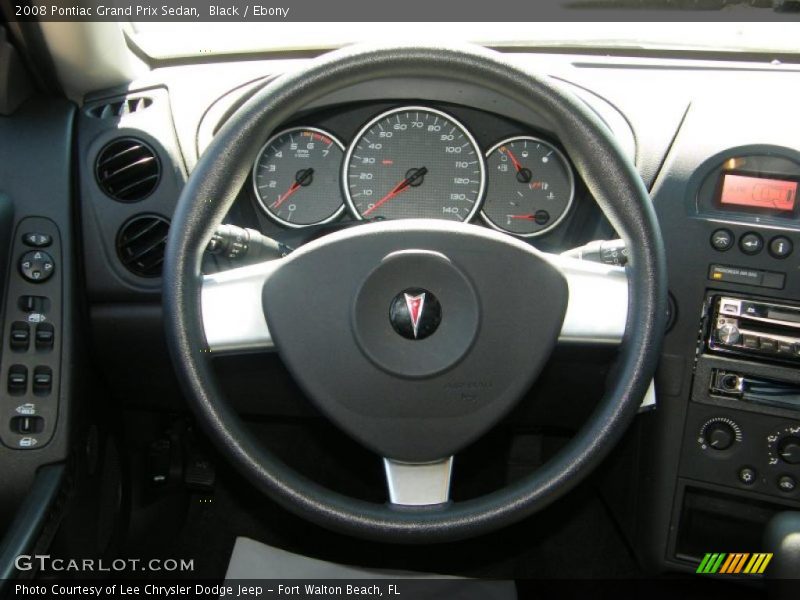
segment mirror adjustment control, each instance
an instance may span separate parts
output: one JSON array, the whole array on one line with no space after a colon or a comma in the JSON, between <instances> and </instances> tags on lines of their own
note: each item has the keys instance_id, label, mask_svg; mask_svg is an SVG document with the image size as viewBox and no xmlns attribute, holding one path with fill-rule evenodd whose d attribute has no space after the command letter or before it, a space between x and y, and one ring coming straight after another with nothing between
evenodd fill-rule
<instances>
[{"instance_id":1,"label":"mirror adjustment control","mask_svg":"<svg viewBox=\"0 0 800 600\"><path fill-rule=\"evenodd\" d=\"M42 248L50 246L52 243L52 235L36 232L28 232L23 234L22 239L23 243L27 246L38 248Z\"/></svg>"},{"instance_id":2,"label":"mirror adjustment control","mask_svg":"<svg viewBox=\"0 0 800 600\"><path fill-rule=\"evenodd\" d=\"M23 365L13 365L9 368L8 379L8 390L11 395L21 395L25 393L27 389L28 377L28 369Z\"/></svg>"},{"instance_id":3,"label":"mirror adjustment control","mask_svg":"<svg viewBox=\"0 0 800 600\"><path fill-rule=\"evenodd\" d=\"M22 276L29 281L36 283L44 282L52 276L54 272L55 266L53 259L47 252L39 250L34 250L25 253L20 259L19 266Z\"/></svg>"},{"instance_id":4,"label":"mirror adjustment control","mask_svg":"<svg viewBox=\"0 0 800 600\"><path fill-rule=\"evenodd\" d=\"M30 339L30 327L28 323L21 321L16 321L12 323L10 334L10 346L13 351L23 352L28 351Z\"/></svg>"}]
</instances>

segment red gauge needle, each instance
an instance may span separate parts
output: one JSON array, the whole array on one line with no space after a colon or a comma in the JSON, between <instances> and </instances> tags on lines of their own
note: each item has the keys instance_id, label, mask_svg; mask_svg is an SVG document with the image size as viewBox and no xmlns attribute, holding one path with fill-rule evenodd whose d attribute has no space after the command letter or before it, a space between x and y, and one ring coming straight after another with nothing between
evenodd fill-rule
<instances>
[{"instance_id":1,"label":"red gauge needle","mask_svg":"<svg viewBox=\"0 0 800 600\"><path fill-rule=\"evenodd\" d=\"M276 209L287 199L302 186L299 182L295 181L285 193L281 197L280 195L274 204L273 202L272 208Z\"/></svg>"},{"instance_id":2,"label":"red gauge needle","mask_svg":"<svg viewBox=\"0 0 800 600\"><path fill-rule=\"evenodd\" d=\"M393 187L391 191L365 211L362 216L366 216L381 206L407 189L424 176L427 172L427 167L422 167L415 170L403 180Z\"/></svg>"},{"instance_id":3,"label":"red gauge needle","mask_svg":"<svg viewBox=\"0 0 800 600\"><path fill-rule=\"evenodd\" d=\"M508 148L504 148L505 152L512 162L514 166L517 171L518 172L522 171L523 167L515 156Z\"/></svg>"},{"instance_id":4,"label":"red gauge needle","mask_svg":"<svg viewBox=\"0 0 800 600\"><path fill-rule=\"evenodd\" d=\"M506 216L510 219L535 220L535 215L533 214L527 214L523 215L508 215Z\"/></svg>"},{"instance_id":5,"label":"red gauge needle","mask_svg":"<svg viewBox=\"0 0 800 600\"><path fill-rule=\"evenodd\" d=\"M509 157L517 172L516 176L518 181L522 183L529 183L532 177L530 169L523 167L510 149L504 148L505 154Z\"/></svg>"},{"instance_id":6,"label":"red gauge needle","mask_svg":"<svg viewBox=\"0 0 800 600\"><path fill-rule=\"evenodd\" d=\"M310 168L308 169L304 169L298 172L295 177L295 180L287 191L272 204L272 208L276 209L287 199L301 187L305 186L310 184L313 177L314 169Z\"/></svg>"}]
</instances>

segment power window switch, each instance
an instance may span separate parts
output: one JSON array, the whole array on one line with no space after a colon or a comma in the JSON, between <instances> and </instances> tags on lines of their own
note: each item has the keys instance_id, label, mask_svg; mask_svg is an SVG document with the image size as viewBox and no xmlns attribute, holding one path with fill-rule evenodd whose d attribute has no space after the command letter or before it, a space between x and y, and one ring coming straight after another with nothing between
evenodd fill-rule
<instances>
[{"instance_id":1,"label":"power window switch","mask_svg":"<svg viewBox=\"0 0 800 600\"><path fill-rule=\"evenodd\" d=\"M53 324L48 323L41 323L36 326L35 337L36 350L45 351L52 350L54 343L55 332Z\"/></svg>"},{"instance_id":2,"label":"power window switch","mask_svg":"<svg viewBox=\"0 0 800 600\"><path fill-rule=\"evenodd\" d=\"M15 395L21 395L25 393L27 389L28 379L28 369L23 365L12 365L9 370L7 386L10 394Z\"/></svg>"},{"instance_id":3,"label":"power window switch","mask_svg":"<svg viewBox=\"0 0 800 600\"><path fill-rule=\"evenodd\" d=\"M10 331L10 346L13 351L23 352L28 351L30 339L30 327L28 323L21 321L16 321L12 323Z\"/></svg>"},{"instance_id":4,"label":"power window switch","mask_svg":"<svg viewBox=\"0 0 800 600\"><path fill-rule=\"evenodd\" d=\"M36 395L47 395L51 392L53 383L52 369L44 366L38 366L34 369L33 384L33 390Z\"/></svg>"},{"instance_id":5,"label":"power window switch","mask_svg":"<svg viewBox=\"0 0 800 600\"><path fill-rule=\"evenodd\" d=\"M21 416L12 418L11 423L11 428L14 433L26 435L41 433L44 428L44 418L37 416Z\"/></svg>"}]
</instances>

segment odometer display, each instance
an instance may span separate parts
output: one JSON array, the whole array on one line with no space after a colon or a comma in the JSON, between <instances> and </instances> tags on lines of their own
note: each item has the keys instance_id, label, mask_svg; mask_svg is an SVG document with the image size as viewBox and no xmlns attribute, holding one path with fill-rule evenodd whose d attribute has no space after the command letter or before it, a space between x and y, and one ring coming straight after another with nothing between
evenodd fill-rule
<instances>
[{"instance_id":1,"label":"odometer display","mask_svg":"<svg viewBox=\"0 0 800 600\"><path fill-rule=\"evenodd\" d=\"M485 162L472 135L454 118L437 110L421 107L404 107L383 113L368 123L358 134L349 148L345 160L343 174L346 200L355 217L361 219L429 218L468 221L477 212L485 187Z\"/></svg>"},{"instance_id":2,"label":"odometer display","mask_svg":"<svg viewBox=\"0 0 800 600\"><path fill-rule=\"evenodd\" d=\"M253 169L253 184L258 201L269 217L286 227L300 227L329 222L341 215L344 210L339 184L339 176L345 147L332 135L322 130L308 127L300 127L283 131L269 139L260 152Z\"/></svg>"}]
</instances>

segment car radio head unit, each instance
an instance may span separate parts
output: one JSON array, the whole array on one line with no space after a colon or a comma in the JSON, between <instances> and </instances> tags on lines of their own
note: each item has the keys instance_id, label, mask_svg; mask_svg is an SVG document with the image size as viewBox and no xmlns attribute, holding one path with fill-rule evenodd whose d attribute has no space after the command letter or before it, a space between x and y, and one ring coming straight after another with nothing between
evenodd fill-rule
<instances>
[{"instance_id":1,"label":"car radio head unit","mask_svg":"<svg viewBox=\"0 0 800 600\"><path fill-rule=\"evenodd\" d=\"M796 306L730 296L721 295L713 297L711 306L713 321L707 336L707 347L713 351L743 355L761 359L800 362L800 307Z\"/></svg>"}]
</instances>

